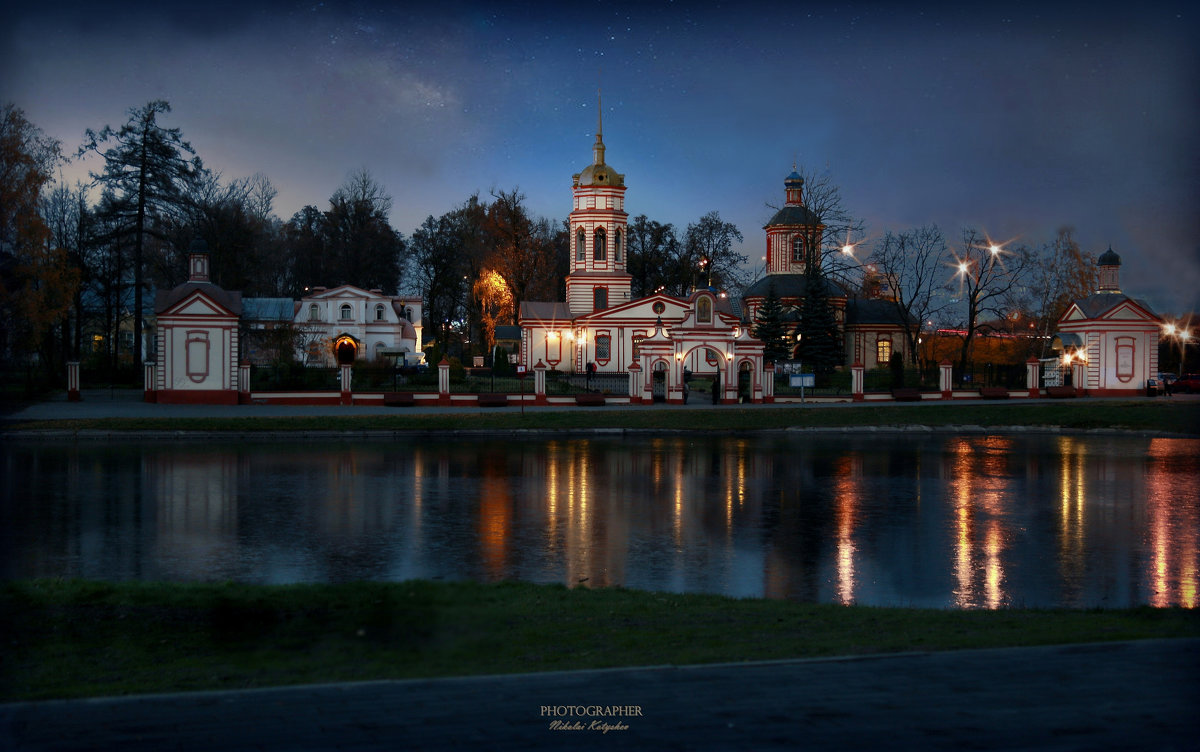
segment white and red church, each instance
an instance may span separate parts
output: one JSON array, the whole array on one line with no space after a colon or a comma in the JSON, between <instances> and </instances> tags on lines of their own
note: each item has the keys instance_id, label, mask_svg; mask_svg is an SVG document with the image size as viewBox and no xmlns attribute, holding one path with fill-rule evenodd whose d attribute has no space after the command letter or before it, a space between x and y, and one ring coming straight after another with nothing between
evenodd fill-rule
<instances>
[{"instance_id":1,"label":"white and red church","mask_svg":"<svg viewBox=\"0 0 1200 752\"><path fill-rule=\"evenodd\" d=\"M630 373L632 402L652 402L657 381L667 402L683 402L685 371L720 384L720 401L730 403L738 401L739 374L747 374L745 388L750 399L769 398L772 386L764 382L763 345L744 327L725 296L708 289L696 290L685 299L660 293L632 300L632 279L626 268L627 217L625 207L626 177L607 164L599 115L591 163L572 178L573 208L569 215L571 263L564 302L522 302L519 313L522 362L528 370L542 366L568 373L584 373L590 366L598 372Z\"/></svg>"}]
</instances>

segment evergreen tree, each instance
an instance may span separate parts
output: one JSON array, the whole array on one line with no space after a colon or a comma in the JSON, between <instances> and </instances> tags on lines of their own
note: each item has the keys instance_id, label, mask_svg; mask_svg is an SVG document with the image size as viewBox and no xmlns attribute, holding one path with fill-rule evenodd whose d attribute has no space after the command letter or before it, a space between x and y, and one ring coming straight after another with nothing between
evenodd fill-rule
<instances>
[{"instance_id":1,"label":"evergreen tree","mask_svg":"<svg viewBox=\"0 0 1200 752\"><path fill-rule=\"evenodd\" d=\"M764 361L769 362L779 362L787 359L789 354L787 338L788 328L784 318L784 309L772 281L769 287L767 296L761 308L757 311L756 322L753 331L754 336L764 343Z\"/></svg>"},{"instance_id":2,"label":"evergreen tree","mask_svg":"<svg viewBox=\"0 0 1200 752\"><path fill-rule=\"evenodd\" d=\"M177 210L184 189L194 183L204 170L199 158L183 156L196 154L189 143L184 141L178 128L166 129L158 124L158 116L172 111L168 102L157 100L130 111L130 120L116 132L108 125L98 133L88 129L80 154L91 152L102 154L105 164L103 172L91 176L114 196L112 208L122 214L133 230L134 318L134 363L142 357L143 299L146 235L156 230L155 216ZM111 146L101 152L102 146L111 142Z\"/></svg>"},{"instance_id":3,"label":"evergreen tree","mask_svg":"<svg viewBox=\"0 0 1200 752\"><path fill-rule=\"evenodd\" d=\"M802 362L812 367L815 373L828 373L843 362L843 350L841 337L829 299L828 282L816 264L806 264L805 279L805 295L801 309L799 357Z\"/></svg>"}]
</instances>

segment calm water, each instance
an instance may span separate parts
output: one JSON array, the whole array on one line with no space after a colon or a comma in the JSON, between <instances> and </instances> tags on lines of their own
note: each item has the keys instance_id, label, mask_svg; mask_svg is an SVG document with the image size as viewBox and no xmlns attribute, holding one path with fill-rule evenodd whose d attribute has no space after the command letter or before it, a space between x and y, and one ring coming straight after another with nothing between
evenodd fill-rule
<instances>
[{"instance_id":1,"label":"calm water","mask_svg":"<svg viewBox=\"0 0 1200 752\"><path fill-rule=\"evenodd\" d=\"M512 441L323 441L276 443L30 443L0 447L0 576L280 583L425 578L534 581L785 598L807 601L943 607L1197 605L1200 549L1200 440L1119 437L834 436L813 437L661 438Z\"/></svg>"}]
</instances>

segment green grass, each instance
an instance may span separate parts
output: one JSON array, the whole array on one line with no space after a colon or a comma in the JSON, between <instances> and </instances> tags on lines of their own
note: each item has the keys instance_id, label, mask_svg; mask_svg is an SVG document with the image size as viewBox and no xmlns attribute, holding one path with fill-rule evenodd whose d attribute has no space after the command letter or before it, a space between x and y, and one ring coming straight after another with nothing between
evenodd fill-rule
<instances>
[{"instance_id":1,"label":"green grass","mask_svg":"<svg viewBox=\"0 0 1200 752\"><path fill-rule=\"evenodd\" d=\"M813 427L925 425L933 427L966 425L993 426L1040 426L1079 429L1110 428L1200 434L1200 403L1177 401L1046 401L1036 404L929 404L920 406L889 404L847 407L793 406L746 408L731 406L708 410L630 408L618 410L579 409L559 411L435 413L405 415L403 407L393 413L365 416L205 418L120 418L43 421L11 421L5 424L5 431L67 430L146 431L343 431L390 430L438 432L456 430L499 431L517 429L565 430L592 428L728 431Z\"/></svg>"},{"instance_id":2,"label":"green grass","mask_svg":"<svg viewBox=\"0 0 1200 752\"><path fill-rule=\"evenodd\" d=\"M508 583L493 584L412 582L274 586L33 581L0 585L0 701L188 690L249 688L300 683L447 676L626 666L740 661L895 652L1200 636L1200 612L1194 609L956 611L813 605L784 601Z\"/></svg>"}]
</instances>

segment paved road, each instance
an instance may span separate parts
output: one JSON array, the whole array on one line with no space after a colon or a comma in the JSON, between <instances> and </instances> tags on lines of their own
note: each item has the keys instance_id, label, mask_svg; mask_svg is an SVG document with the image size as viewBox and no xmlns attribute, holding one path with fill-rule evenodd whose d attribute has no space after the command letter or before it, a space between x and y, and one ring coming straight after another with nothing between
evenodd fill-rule
<instances>
[{"instance_id":1,"label":"paved road","mask_svg":"<svg viewBox=\"0 0 1200 752\"><path fill-rule=\"evenodd\" d=\"M686 667L664 667L338 685L0 705L0 748L28 750L383 750L497 749L808 750L882 749L1195 750L1200 731L1200 639L1190 639ZM629 715L571 715L573 706L623 708ZM613 727L591 729L593 721Z\"/></svg>"}]
</instances>

